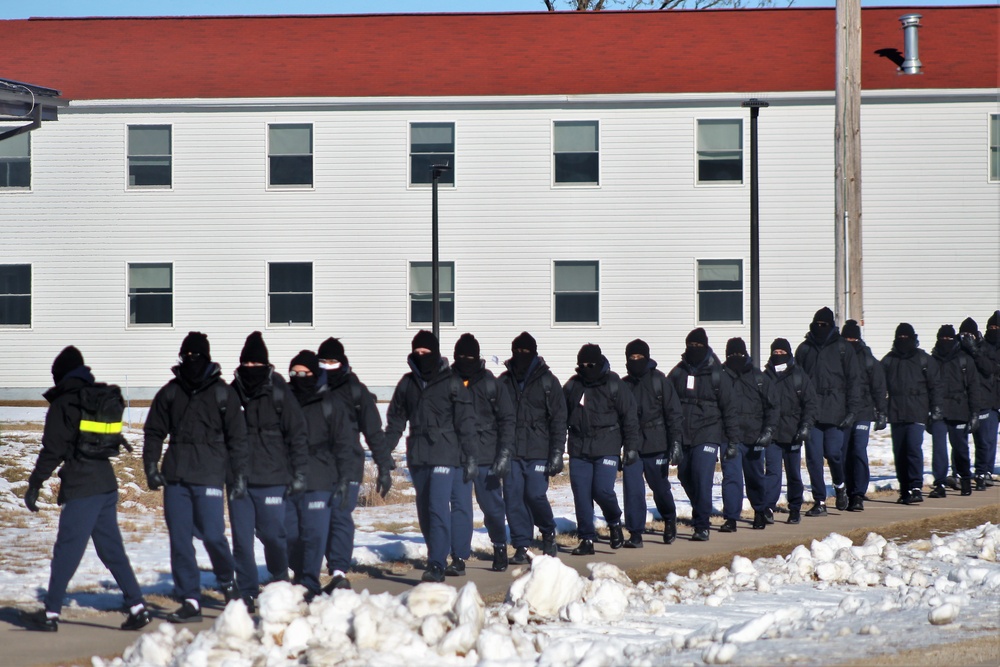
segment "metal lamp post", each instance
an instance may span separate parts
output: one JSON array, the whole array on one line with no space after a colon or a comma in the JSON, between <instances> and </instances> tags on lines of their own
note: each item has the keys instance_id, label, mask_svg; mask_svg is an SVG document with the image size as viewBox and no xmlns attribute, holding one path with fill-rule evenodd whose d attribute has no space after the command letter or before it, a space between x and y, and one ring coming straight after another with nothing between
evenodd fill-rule
<instances>
[{"instance_id":1,"label":"metal lamp post","mask_svg":"<svg viewBox=\"0 0 1000 667\"><path fill-rule=\"evenodd\" d=\"M432 317L432 333L440 341L440 296L439 273L438 190L439 180L442 173L450 169L448 164L431 166L432 186Z\"/></svg>"},{"instance_id":2,"label":"metal lamp post","mask_svg":"<svg viewBox=\"0 0 1000 667\"><path fill-rule=\"evenodd\" d=\"M751 117L750 134L750 228L751 298L751 357L756 364L760 365L760 286L759 263L759 198L758 175L758 118L760 108L765 108L769 106L768 102L756 99L749 99L740 105L745 108L750 108Z\"/></svg>"}]
</instances>

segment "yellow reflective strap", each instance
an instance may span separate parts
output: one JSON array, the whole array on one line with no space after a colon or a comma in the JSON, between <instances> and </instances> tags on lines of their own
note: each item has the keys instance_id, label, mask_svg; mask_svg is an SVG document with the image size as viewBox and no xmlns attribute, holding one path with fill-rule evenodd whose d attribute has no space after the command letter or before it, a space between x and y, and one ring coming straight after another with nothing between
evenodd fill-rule
<instances>
[{"instance_id":1,"label":"yellow reflective strap","mask_svg":"<svg viewBox=\"0 0 1000 667\"><path fill-rule=\"evenodd\" d=\"M110 423L100 422L85 420L81 420L80 425L80 430L84 432L102 434L112 434L121 433L122 427L122 422Z\"/></svg>"}]
</instances>

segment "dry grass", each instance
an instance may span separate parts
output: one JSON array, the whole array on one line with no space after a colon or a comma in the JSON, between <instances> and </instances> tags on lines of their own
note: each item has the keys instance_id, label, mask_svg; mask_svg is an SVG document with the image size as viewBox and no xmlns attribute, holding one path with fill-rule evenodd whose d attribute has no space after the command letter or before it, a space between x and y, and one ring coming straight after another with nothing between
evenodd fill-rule
<instances>
[{"instance_id":1,"label":"dry grass","mask_svg":"<svg viewBox=\"0 0 1000 667\"><path fill-rule=\"evenodd\" d=\"M392 472L392 488L385 498L378 494L376 489L378 472L376 466L370 462L366 462L363 481L360 486L357 507L380 507L414 502L412 494L405 491L413 488L405 472L398 468Z\"/></svg>"}]
</instances>

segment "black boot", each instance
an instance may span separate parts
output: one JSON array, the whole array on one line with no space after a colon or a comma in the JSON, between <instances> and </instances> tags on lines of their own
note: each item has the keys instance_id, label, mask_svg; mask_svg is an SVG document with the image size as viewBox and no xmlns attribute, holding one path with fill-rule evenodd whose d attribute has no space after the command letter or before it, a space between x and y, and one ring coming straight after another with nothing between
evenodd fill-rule
<instances>
[{"instance_id":1,"label":"black boot","mask_svg":"<svg viewBox=\"0 0 1000 667\"><path fill-rule=\"evenodd\" d=\"M623 547L625 543L622 525L618 524L610 527L610 537L609 541L612 549L619 549Z\"/></svg>"},{"instance_id":2,"label":"black boot","mask_svg":"<svg viewBox=\"0 0 1000 667\"><path fill-rule=\"evenodd\" d=\"M773 509L769 508L765 510L765 520L768 525L772 525L775 523L774 518Z\"/></svg>"},{"instance_id":3,"label":"black boot","mask_svg":"<svg viewBox=\"0 0 1000 667\"><path fill-rule=\"evenodd\" d=\"M584 539L586 540L581 540L580 544L571 551L572 555L592 555L595 553L593 541Z\"/></svg>"},{"instance_id":4,"label":"black boot","mask_svg":"<svg viewBox=\"0 0 1000 667\"><path fill-rule=\"evenodd\" d=\"M643 548L643 540L641 531L637 531L633 532L630 532L630 536L628 540L625 541L624 546L626 548Z\"/></svg>"},{"instance_id":5,"label":"black boot","mask_svg":"<svg viewBox=\"0 0 1000 667\"><path fill-rule=\"evenodd\" d=\"M706 529L695 529L691 538L690 537L691 541L709 541L709 531Z\"/></svg>"},{"instance_id":6,"label":"black boot","mask_svg":"<svg viewBox=\"0 0 1000 667\"><path fill-rule=\"evenodd\" d=\"M220 591L223 595L225 604L237 599L240 599L240 595L237 590L235 582L231 580L231 582L221 584L219 588Z\"/></svg>"},{"instance_id":7,"label":"black boot","mask_svg":"<svg viewBox=\"0 0 1000 667\"><path fill-rule=\"evenodd\" d=\"M508 567L508 556L506 544L494 544L493 549L493 562L491 570L497 572L504 572Z\"/></svg>"},{"instance_id":8,"label":"black boot","mask_svg":"<svg viewBox=\"0 0 1000 667\"><path fill-rule=\"evenodd\" d=\"M553 557L557 557L558 553L558 547L555 540L555 532L550 533L542 533L542 550L544 555Z\"/></svg>"},{"instance_id":9,"label":"black boot","mask_svg":"<svg viewBox=\"0 0 1000 667\"><path fill-rule=\"evenodd\" d=\"M756 530L762 530L766 528L767 524L765 512L761 511L755 511L753 523L752 528Z\"/></svg>"},{"instance_id":10,"label":"black boot","mask_svg":"<svg viewBox=\"0 0 1000 667\"><path fill-rule=\"evenodd\" d=\"M737 525L735 519L726 519L723 524L719 529L719 533L732 533L737 532Z\"/></svg>"},{"instance_id":11,"label":"black boot","mask_svg":"<svg viewBox=\"0 0 1000 667\"><path fill-rule=\"evenodd\" d=\"M960 484L961 488L960 495L963 496L967 496L972 495L972 479L969 477L962 477L960 480Z\"/></svg>"},{"instance_id":12,"label":"black boot","mask_svg":"<svg viewBox=\"0 0 1000 667\"><path fill-rule=\"evenodd\" d=\"M59 617L49 618L45 610L42 609L35 612L20 612L20 619L27 630L45 632L58 632Z\"/></svg>"},{"instance_id":13,"label":"black boot","mask_svg":"<svg viewBox=\"0 0 1000 667\"><path fill-rule=\"evenodd\" d=\"M977 474L975 478L976 482L976 487L974 488L978 491L986 491L987 487L985 475L981 474Z\"/></svg>"},{"instance_id":14,"label":"black boot","mask_svg":"<svg viewBox=\"0 0 1000 667\"><path fill-rule=\"evenodd\" d=\"M675 541L677 533L676 526L676 518L666 520L663 536L663 544L671 544Z\"/></svg>"},{"instance_id":15,"label":"black boot","mask_svg":"<svg viewBox=\"0 0 1000 667\"><path fill-rule=\"evenodd\" d=\"M814 502L813 507L805 513L806 516L811 517L827 516L828 512L825 503L819 502Z\"/></svg>"},{"instance_id":16,"label":"black boot","mask_svg":"<svg viewBox=\"0 0 1000 667\"><path fill-rule=\"evenodd\" d=\"M847 509L849 502L845 485L840 487L835 487L836 499L835 507L839 511L844 511Z\"/></svg>"},{"instance_id":17,"label":"black boot","mask_svg":"<svg viewBox=\"0 0 1000 667\"><path fill-rule=\"evenodd\" d=\"M799 524L801 520L800 515L800 509L789 509L789 516L787 520L787 524Z\"/></svg>"},{"instance_id":18,"label":"black boot","mask_svg":"<svg viewBox=\"0 0 1000 667\"><path fill-rule=\"evenodd\" d=\"M445 567L445 575L454 577L459 576L465 576L466 570L465 561L457 557L453 556L450 564Z\"/></svg>"},{"instance_id":19,"label":"black boot","mask_svg":"<svg viewBox=\"0 0 1000 667\"><path fill-rule=\"evenodd\" d=\"M152 618L148 610L144 606L134 613L129 612L125 621L121 624L120 629L127 631L133 631L141 629L152 622Z\"/></svg>"},{"instance_id":20,"label":"black boot","mask_svg":"<svg viewBox=\"0 0 1000 667\"><path fill-rule=\"evenodd\" d=\"M928 494L928 497L933 499L944 498L946 497L946 490L945 485L941 484L935 486L933 490Z\"/></svg>"},{"instance_id":21,"label":"black boot","mask_svg":"<svg viewBox=\"0 0 1000 667\"><path fill-rule=\"evenodd\" d=\"M911 489L910 494L909 504L922 503L923 501L923 497L921 489Z\"/></svg>"},{"instance_id":22,"label":"black boot","mask_svg":"<svg viewBox=\"0 0 1000 667\"><path fill-rule=\"evenodd\" d=\"M945 480L945 486L954 490L960 490L960 480L959 476L955 475L948 475Z\"/></svg>"},{"instance_id":23,"label":"black boot","mask_svg":"<svg viewBox=\"0 0 1000 667\"><path fill-rule=\"evenodd\" d=\"M426 582L443 583L445 580L445 572L443 568L435 564L429 564L426 569L421 578L421 582Z\"/></svg>"},{"instance_id":24,"label":"black boot","mask_svg":"<svg viewBox=\"0 0 1000 667\"><path fill-rule=\"evenodd\" d=\"M167 615L166 620L171 623L202 622L202 615L200 607L196 607L186 599L180 608Z\"/></svg>"},{"instance_id":25,"label":"black boot","mask_svg":"<svg viewBox=\"0 0 1000 667\"><path fill-rule=\"evenodd\" d=\"M859 512L864 511L864 495L856 495L851 497L847 510L851 512Z\"/></svg>"},{"instance_id":26,"label":"black boot","mask_svg":"<svg viewBox=\"0 0 1000 667\"><path fill-rule=\"evenodd\" d=\"M516 565L520 565L529 563L528 551L527 547L516 547L514 556L511 558L510 563Z\"/></svg>"}]
</instances>

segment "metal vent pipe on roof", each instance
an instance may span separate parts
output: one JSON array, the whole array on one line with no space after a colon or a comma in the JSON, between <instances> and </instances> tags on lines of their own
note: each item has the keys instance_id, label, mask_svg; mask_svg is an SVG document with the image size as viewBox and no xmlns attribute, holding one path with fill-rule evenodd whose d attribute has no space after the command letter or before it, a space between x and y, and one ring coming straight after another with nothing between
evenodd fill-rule
<instances>
[{"instance_id":1,"label":"metal vent pipe on roof","mask_svg":"<svg viewBox=\"0 0 1000 667\"><path fill-rule=\"evenodd\" d=\"M902 24L904 32L904 61L899 69L905 74L920 74L922 69L922 64L919 58L918 35L917 29L921 27L920 22L921 14L908 14L900 17L899 20Z\"/></svg>"}]
</instances>

